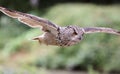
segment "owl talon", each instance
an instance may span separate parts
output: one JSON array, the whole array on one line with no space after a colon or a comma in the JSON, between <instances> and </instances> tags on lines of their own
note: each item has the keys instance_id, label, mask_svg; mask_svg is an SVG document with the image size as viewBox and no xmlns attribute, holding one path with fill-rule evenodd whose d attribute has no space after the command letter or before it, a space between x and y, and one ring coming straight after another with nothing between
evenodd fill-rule
<instances>
[{"instance_id":1,"label":"owl talon","mask_svg":"<svg viewBox=\"0 0 120 74\"><path fill-rule=\"evenodd\" d=\"M41 40L37 37L32 39L33 40L38 40L39 43L41 43Z\"/></svg>"}]
</instances>

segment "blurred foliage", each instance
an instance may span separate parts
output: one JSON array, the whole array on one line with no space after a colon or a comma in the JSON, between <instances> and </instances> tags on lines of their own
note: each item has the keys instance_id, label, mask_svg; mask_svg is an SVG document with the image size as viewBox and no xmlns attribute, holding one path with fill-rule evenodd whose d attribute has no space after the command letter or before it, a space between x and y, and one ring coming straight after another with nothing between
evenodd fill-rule
<instances>
[{"instance_id":1,"label":"blurred foliage","mask_svg":"<svg viewBox=\"0 0 120 74\"><path fill-rule=\"evenodd\" d=\"M42 32L37 29L31 29L25 25L23 25L19 22L4 15L5 16L1 16L0 21L0 56L1 54L0 59L2 65L6 61L10 61L6 64L13 63L14 63L33 66L38 67L42 67L50 69L58 69L79 70L85 70L92 71L93 69L101 71L114 71L112 70L119 71L120 69L120 62L119 58L120 54L120 48L119 43L120 45L120 40L119 36L107 34L99 33L100 34L95 34L85 35L84 39L78 44L73 46L67 47L48 46L37 43L30 40L31 39L36 36L37 36L42 33ZM115 28L120 30L120 9L119 11L120 6L119 5L109 6L100 6L88 4L72 4L68 3L70 4L59 4L52 7L48 9L46 14L42 15L45 19L46 18L61 26L65 26L74 24L82 27L95 26L99 26ZM29 11L28 9L28 13L31 13L35 15L40 15L42 14L37 14L41 11L37 10L33 11L35 10Z\"/></svg>"},{"instance_id":2,"label":"blurred foliage","mask_svg":"<svg viewBox=\"0 0 120 74\"><path fill-rule=\"evenodd\" d=\"M119 59L117 57L120 52L117 52L120 50L120 46L119 45L120 41L119 36L112 35L99 33L100 34L98 34L85 35L85 37L81 43L74 46L63 48L59 48L52 56L51 54L42 59L40 58L37 63L41 66L46 66L46 67L55 69L56 68L77 69L81 69L86 70L89 66L93 66L94 69L103 70L113 70L120 69L118 64L120 64L119 62L114 60L114 63L113 61L113 57L115 60L115 58ZM59 5L52 7L48 13L46 15L47 18L51 18L55 23L61 24L61 26L64 26L70 24L78 24L78 25L83 27L90 26L99 26L110 27L118 29L120 29L119 27L120 21L120 12L119 8L120 6L102 6L79 4L66 4L64 5ZM117 64L116 66L113 64ZM112 64L110 63L111 61L112 63Z\"/></svg>"}]
</instances>

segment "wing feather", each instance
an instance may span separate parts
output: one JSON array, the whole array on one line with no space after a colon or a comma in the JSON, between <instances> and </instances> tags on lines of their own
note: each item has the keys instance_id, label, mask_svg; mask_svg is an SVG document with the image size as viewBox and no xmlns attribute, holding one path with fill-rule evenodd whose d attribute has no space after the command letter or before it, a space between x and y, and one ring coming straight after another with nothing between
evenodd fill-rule
<instances>
[{"instance_id":1,"label":"wing feather","mask_svg":"<svg viewBox=\"0 0 120 74\"><path fill-rule=\"evenodd\" d=\"M47 31L52 32L50 33L57 34L58 33L57 28L58 30L58 26L55 24L51 22L50 21L43 18L38 17L33 15L20 12L12 10L10 10L6 8L0 6L0 11L9 16L13 18L16 18L21 22L29 26L34 28L41 27L42 25L42 30L46 32Z\"/></svg>"},{"instance_id":2,"label":"wing feather","mask_svg":"<svg viewBox=\"0 0 120 74\"><path fill-rule=\"evenodd\" d=\"M100 32L109 33L113 34L120 35L120 31L110 28L100 27L85 27L87 28L83 28L84 33L88 34L89 33L95 33Z\"/></svg>"}]
</instances>

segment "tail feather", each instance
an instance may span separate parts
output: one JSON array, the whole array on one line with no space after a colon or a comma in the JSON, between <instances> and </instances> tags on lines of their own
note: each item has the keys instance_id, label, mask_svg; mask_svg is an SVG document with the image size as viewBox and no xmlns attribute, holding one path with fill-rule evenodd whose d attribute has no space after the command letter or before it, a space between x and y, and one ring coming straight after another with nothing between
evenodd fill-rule
<instances>
[{"instance_id":1,"label":"tail feather","mask_svg":"<svg viewBox=\"0 0 120 74\"><path fill-rule=\"evenodd\" d=\"M83 28L85 34L93 33L97 33L100 32L113 34L120 35L120 31L110 28L100 27L87 27L89 28L85 27L87 28Z\"/></svg>"}]
</instances>

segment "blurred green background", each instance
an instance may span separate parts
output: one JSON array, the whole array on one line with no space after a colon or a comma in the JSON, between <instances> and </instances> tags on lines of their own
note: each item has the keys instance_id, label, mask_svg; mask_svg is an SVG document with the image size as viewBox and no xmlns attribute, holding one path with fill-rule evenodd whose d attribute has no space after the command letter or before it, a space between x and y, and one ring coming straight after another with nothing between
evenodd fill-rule
<instances>
[{"instance_id":1,"label":"blurred green background","mask_svg":"<svg viewBox=\"0 0 120 74\"><path fill-rule=\"evenodd\" d=\"M13 19L7 16L0 12L0 74L4 74L7 70L8 71L12 72L12 74L50 74L49 71L55 71L56 73L50 73L53 74L57 74L57 72L58 71L63 72L63 74L67 74L66 72L64 73L63 71L70 71L71 73L72 74L76 74L73 72L79 72L78 74L82 73L80 72L84 72L88 74L92 74L109 73L120 73L120 36L113 35L109 34L100 33L92 34L85 35L83 40L78 44L73 46L67 47L49 46L43 45L45 44L40 44L36 41L34 41L30 40L34 37L39 35L43 33L41 30L31 28L21 23L15 19ZM86 0L80 0L82 1L77 0L71 1L73 0L63 0L59 1L55 0L6 0L0 0L0 5L5 7L11 9L31 14L41 17L46 18L60 26L77 25L83 27L95 26L99 27L108 27L120 30L120 9L119 0L108 0L104 1L98 0L99 1L93 0L88 1Z\"/></svg>"}]
</instances>

